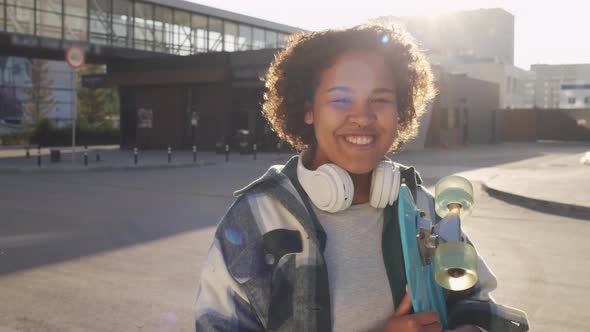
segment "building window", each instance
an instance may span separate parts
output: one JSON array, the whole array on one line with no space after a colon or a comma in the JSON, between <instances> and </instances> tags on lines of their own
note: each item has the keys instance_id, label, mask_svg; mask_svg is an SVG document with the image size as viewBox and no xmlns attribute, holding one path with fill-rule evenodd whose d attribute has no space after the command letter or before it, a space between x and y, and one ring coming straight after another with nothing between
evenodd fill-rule
<instances>
[{"instance_id":1,"label":"building window","mask_svg":"<svg viewBox=\"0 0 590 332\"><path fill-rule=\"evenodd\" d=\"M450 111L448 108L442 108L441 111L441 123L440 125L442 129L455 129L456 127L456 121L459 110L458 108L454 108L456 109Z\"/></svg>"},{"instance_id":2,"label":"building window","mask_svg":"<svg viewBox=\"0 0 590 332\"><path fill-rule=\"evenodd\" d=\"M132 47L131 31L132 19L131 21L133 7L131 2L127 0L119 0L113 2L112 27L112 44L116 46L123 47Z\"/></svg>"},{"instance_id":3,"label":"building window","mask_svg":"<svg viewBox=\"0 0 590 332\"><path fill-rule=\"evenodd\" d=\"M7 26L7 31L26 34L34 34L34 24L35 20L34 13L34 0L26 0L22 1L12 0L6 0L6 12L7 18L6 22Z\"/></svg>"},{"instance_id":4,"label":"building window","mask_svg":"<svg viewBox=\"0 0 590 332\"><path fill-rule=\"evenodd\" d=\"M255 28L253 30L253 42L252 49L256 50L259 49L263 49L265 46L265 33L263 29Z\"/></svg>"},{"instance_id":5,"label":"building window","mask_svg":"<svg viewBox=\"0 0 590 332\"><path fill-rule=\"evenodd\" d=\"M174 12L173 41L174 49L175 49L174 54L182 55L186 55L191 54L192 50L191 25L191 14L188 12L176 10Z\"/></svg>"},{"instance_id":6,"label":"building window","mask_svg":"<svg viewBox=\"0 0 590 332\"><path fill-rule=\"evenodd\" d=\"M62 12L62 7L61 0L47 0L38 2L36 12L36 34L40 36L55 38L62 38L62 22L61 18Z\"/></svg>"},{"instance_id":7,"label":"building window","mask_svg":"<svg viewBox=\"0 0 590 332\"><path fill-rule=\"evenodd\" d=\"M71 0L64 0L64 39L79 41L87 41L87 4L85 1Z\"/></svg>"},{"instance_id":8,"label":"building window","mask_svg":"<svg viewBox=\"0 0 590 332\"><path fill-rule=\"evenodd\" d=\"M265 48L271 48L269 49L277 48L277 33L273 31L266 31L265 40Z\"/></svg>"},{"instance_id":9,"label":"building window","mask_svg":"<svg viewBox=\"0 0 590 332\"><path fill-rule=\"evenodd\" d=\"M205 16L193 14L192 19L192 27L193 49L193 53L207 52L207 17Z\"/></svg>"},{"instance_id":10,"label":"building window","mask_svg":"<svg viewBox=\"0 0 590 332\"><path fill-rule=\"evenodd\" d=\"M568 100L568 104L575 104L576 102L576 98L574 97L569 97Z\"/></svg>"},{"instance_id":11,"label":"building window","mask_svg":"<svg viewBox=\"0 0 590 332\"><path fill-rule=\"evenodd\" d=\"M98 44L108 44L111 31L110 25L112 12L111 9L111 2L107 0L96 0L94 1L90 1L90 42Z\"/></svg>"},{"instance_id":12,"label":"building window","mask_svg":"<svg viewBox=\"0 0 590 332\"><path fill-rule=\"evenodd\" d=\"M223 51L223 22L221 19L213 18L209 18L208 45L208 51Z\"/></svg>"},{"instance_id":13,"label":"building window","mask_svg":"<svg viewBox=\"0 0 590 332\"><path fill-rule=\"evenodd\" d=\"M244 25L239 25L238 49L238 50L242 51L249 50L252 48L252 29L250 26Z\"/></svg>"},{"instance_id":14,"label":"building window","mask_svg":"<svg viewBox=\"0 0 590 332\"><path fill-rule=\"evenodd\" d=\"M238 27L239 26L235 23L225 21L224 31L225 35L224 40L224 51L231 52L235 51L237 47Z\"/></svg>"},{"instance_id":15,"label":"building window","mask_svg":"<svg viewBox=\"0 0 590 332\"><path fill-rule=\"evenodd\" d=\"M151 4L135 2L134 33L134 48L142 50L153 50L154 44L154 18L153 7Z\"/></svg>"},{"instance_id":16,"label":"building window","mask_svg":"<svg viewBox=\"0 0 590 332\"><path fill-rule=\"evenodd\" d=\"M155 50L159 52L170 53L173 48L173 19L172 9L165 7L155 6L155 20L154 24L155 38Z\"/></svg>"},{"instance_id":17,"label":"building window","mask_svg":"<svg viewBox=\"0 0 590 332\"><path fill-rule=\"evenodd\" d=\"M279 33L278 36L278 47L281 48L286 48L286 47L288 43L288 36L287 34Z\"/></svg>"}]
</instances>

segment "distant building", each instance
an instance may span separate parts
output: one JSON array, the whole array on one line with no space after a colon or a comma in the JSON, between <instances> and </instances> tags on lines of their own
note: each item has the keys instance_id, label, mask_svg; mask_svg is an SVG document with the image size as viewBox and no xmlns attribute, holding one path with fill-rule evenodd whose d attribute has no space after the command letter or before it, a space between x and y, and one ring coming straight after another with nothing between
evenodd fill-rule
<instances>
[{"instance_id":1,"label":"distant building","mask_svg":"<svg viewBox=\"0 0 590 332\"><path fill-rule=\"evenodd\" d=\"M560 93L559 108L590 108L590 84L585 84L562 84L560 88Z\"/></svg>"},{"instance_id":2,"label":"distant building","mask_svg":"<svg viewBox=\"0 0 590 332\"><path fill-rule=\"evenodd\" d=\"M531 65L531 71L535 73L536 78L535 85L535 106L538 108L590 108L590 88L590 64L562 64L558 65L540 64Z\"/></svg>"},{"instance_id":3,"label":"distant building","mask_svg":"<svg viewBox=\"0 0 590 332\"><path fill-rule=\"evenodd\" d=\"M390 17L381 17L374 20L383 24L394 23L403 26L415 39L428 56L430 62L453 74L465 74L470 77L498 84L499 88L499 99L498 103L500 108L530 108L534 106L534 74L514 66L514 16L503 9L496 8L457 12L436 16Z\"/></svg>"},{"instance_id":4,"label":"distant building","mask_svg":"<svg viewBox=\"0 0 590 332\"><path fill-rule=\"evenodd\" d=\"M499 108L533 108L534 104L535 94L534 90L535 76L533 72L524 70L514 66L498 63L482 62L480 63L464 63L448 64L443 67L451 73L458 74L465 74L470 77L486 81L495 83L499 85Z\"/></svg>"},{"instance_id":5,"label":"distant building","mask_svg":"<svg viewBox=\"0 0 590 332\"><path fill-rule=\"evenodd\" d=\"M417 16L405 17L391 16L379 17L373 21L384 23L394 23L402 25L418 42L421 47L426 50L432 63L443 64L455 62L467 63L472 62L492 62L514 65L514 16L503 9L495 8L493 9L482 9L457 12L435 16Z\"/></svg>"}]
</instances>

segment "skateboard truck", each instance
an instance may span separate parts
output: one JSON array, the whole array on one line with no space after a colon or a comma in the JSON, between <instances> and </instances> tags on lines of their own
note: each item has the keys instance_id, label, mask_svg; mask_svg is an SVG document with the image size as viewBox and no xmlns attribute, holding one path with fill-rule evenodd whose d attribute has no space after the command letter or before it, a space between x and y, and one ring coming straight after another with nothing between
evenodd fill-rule
<instances>
[{"instance_id":1,"label":"skateboard truck","mask_svg":"<svg viewBox=\"0 0 590 332\"><path fill-rule=\"evenodd\" d=\"M436 282L441 286L450 290L459 291L472 287L477 280L477 256L472 246L464 241L461 231L461 216L470 212L473 204L473 189L470 182L461 177L454 176L444 178L437 183L435 196L436 212L442 219L434 224L425 217L425 212L419 211L416 217L416 227L417 231L416 238L422 266L430 265L434 257L434 269Z\"/></svg>"}]
</instances>

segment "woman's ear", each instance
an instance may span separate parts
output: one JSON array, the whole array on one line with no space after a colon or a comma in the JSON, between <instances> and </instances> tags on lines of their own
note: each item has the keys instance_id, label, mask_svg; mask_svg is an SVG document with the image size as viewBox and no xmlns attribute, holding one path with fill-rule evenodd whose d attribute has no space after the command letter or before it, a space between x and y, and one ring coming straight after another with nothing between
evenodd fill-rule
<instances>
[{"instance_id":1,"label":"woman's ear","mask_svg":"<svg viewBox=\"0 0 590 332\"><path fill-rule=\"evenodd\" d=\"M304 109L304 122L309 125L312 125L313 123L313 110L311 105L309 102L305 102Z\"/></svg>"}]
</instances>

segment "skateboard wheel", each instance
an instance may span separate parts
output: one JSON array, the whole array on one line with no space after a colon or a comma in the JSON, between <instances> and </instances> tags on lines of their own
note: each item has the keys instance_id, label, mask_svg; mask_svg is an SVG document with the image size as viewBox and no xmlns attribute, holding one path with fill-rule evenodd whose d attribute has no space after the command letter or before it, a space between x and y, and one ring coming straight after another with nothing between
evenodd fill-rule
<instances>
[{"instance_id":1,"label":"skateboard wheel","mask_svg":"<svg viewBox=\"0 0 590 332\"><path fill-rule=\"evenodd\" d=\"M437 214L442 218L443 218L450 212L457 208L459 209L458 213L463 217L463 216L471 214L473 203L473 187L470 181L460 176L447 176L438 181L435 187L435 209Z\"/></svg>"},{"instance_id":2,"label":"skateboard wheel","mask_svg":"<svg viewBox=\"0 0 590 332\"><path fill-rule=\"evenodd\" d=\"M477 255L473 246L464 242L447 242L442 244L436 249L434 265L435 277L436 282L442 287L454 291L461 291L472 287L477 281Z\"/></svg>"}]
</instances>

